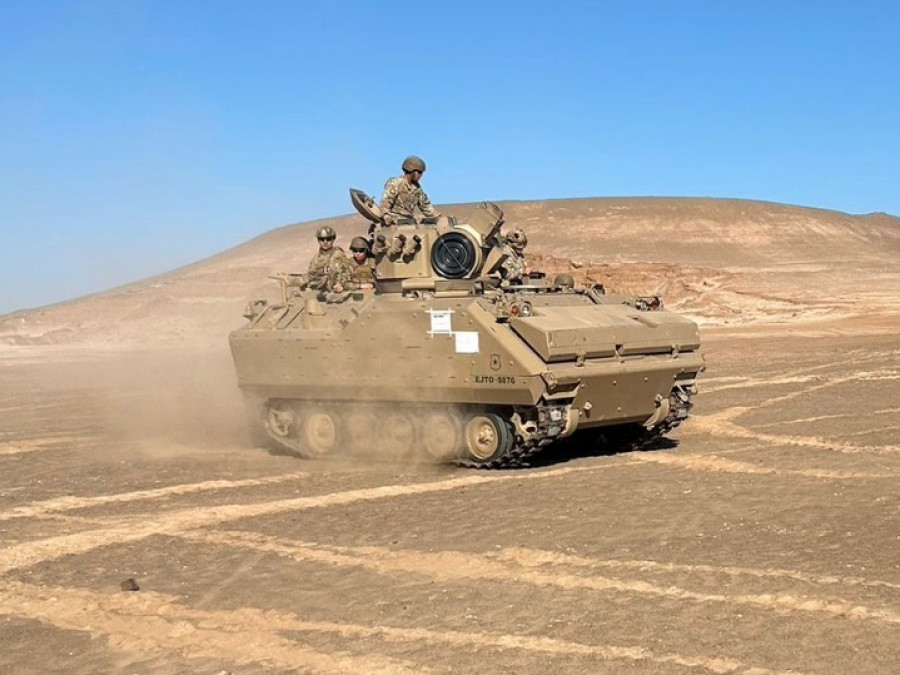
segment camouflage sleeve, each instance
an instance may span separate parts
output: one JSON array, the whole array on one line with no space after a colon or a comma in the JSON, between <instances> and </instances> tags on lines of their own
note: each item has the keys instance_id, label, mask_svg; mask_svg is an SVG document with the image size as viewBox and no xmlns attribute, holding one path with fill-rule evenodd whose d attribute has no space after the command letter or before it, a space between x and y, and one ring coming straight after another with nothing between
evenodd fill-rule
<instances>
[{"instance_id":1,"label":"camouflage sleeve","mask_svg":"<svg viewBox=\"0 0 900 675\"><path fill-rule=\"evenodd\" d=\"M391 178L385 183L384 192L381 200L380 207L383 212L388 213L392 212L400 192L400 186L399 179L395 178Z\"/></svg>"},{"instance_id":2,"label":"camouflage sleeve","mask_svg":"<svg viewBox=\"0 0 900 675\"><path fill-rule=\"evenodd\" d=\"M501 276L505 279L512 281L522 279L525 272L526 266L524 258L507 247L508 256L501 266Z\"/></svg>"},{"instance_id":3,"label":"camouflage sleeve","mask_svg":"<svg viewBox=\"0 0 900 675\"><path fill-rule=\"evenodd\" d=\"M309 284L314 286L321 281L322 271L320 261L320 257L317 253L310 261L306 278Z\"/></svg>"},{"instance_id":4,"label":"camouflage sleeve","mask_svg":"<svg viewBox=\"0 0 900 675\"><path fill-rule=\"evenodd\" d=\"M346 256L342 249L337 249L332 260L332 277L331 281L332 285L340 284L346 287L351 281L353 274L352 264Z\"/></svg>"},{"instance_id":5,"label":"camouflage sleeve","mask_svg":"<svg viewBox=\"0 0 900 675\"><path fill-rule=\"evenodd\" d=\"M509 258L503 262L500 269L501 277L508 280L512 280L517 278L517 267L512 258Z\"/></svg>"},{"instance_id":6,"label":"camouflage sleeve","mask_svg":"<svg viewBox=\"0 0 900 675\"><path fill-rule=\"evenodd\" d=\"M419 202L418 207L424 216L430 218L437 218L441 215L432 205L429 198L425 192L420 189L419 192Z\"/></svg>"}]
</instances>

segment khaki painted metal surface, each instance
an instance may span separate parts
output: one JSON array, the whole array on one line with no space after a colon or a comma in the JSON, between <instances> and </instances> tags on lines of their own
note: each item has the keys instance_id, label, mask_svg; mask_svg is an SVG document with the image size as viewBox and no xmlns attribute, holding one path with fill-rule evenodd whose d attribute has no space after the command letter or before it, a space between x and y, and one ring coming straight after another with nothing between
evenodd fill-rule
<instances>
[{"instance_id":1,"label":"khaki painted metal surface","mask_svg":"<svg viewBox=\"0 0 900 675\"><path fill-rule=\"evenodd\" d=\"M698 328L694 322L662 309L646 310L652 303L604 295L601 288L573 289L554 286L541 279L528 280L525 285L509 285L493 273L506 255L500 236L502 211L485 203L467 224L443 217L436 223L377 227L378 208L362 194L352 194L355 206L375 224L370 239L375 255L376 288L331 298L306 291L286 295L281 304L252 303L248 324L229 336L240 387L254 400L344 405L370 402L401 405L408 410L438 410L443 404L495 412L509 421L523 443L531 428L522 421L530 416L543 420L553 409L562 412L565 426L548 432L551 438L583 429L651 420L663 417L675 392L693 393L694 378L703 369Z\"/></svg>"}]
</instances>

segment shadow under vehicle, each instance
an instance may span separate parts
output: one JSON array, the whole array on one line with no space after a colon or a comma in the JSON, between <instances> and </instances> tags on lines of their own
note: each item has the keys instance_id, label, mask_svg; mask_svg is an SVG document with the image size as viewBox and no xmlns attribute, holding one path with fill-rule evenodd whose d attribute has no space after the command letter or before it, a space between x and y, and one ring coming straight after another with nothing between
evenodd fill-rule
<instances>
[{"instance_id":1,"label":"shadow under vehicle","mask_svg":"<svg viewBox=\"0 0 900 675\"><path fill-rule=\"evenodd\" d=\"M283 275L281 302L252 301L245 314L249 322L229 336L239 385L252 412L251 423L284 450L304 456L321 456L341 451L387 453L410 461L415 457L482 468L514 467L559 440L573 436L587 442L614 434L636 447L668 433L688 416L696 378L703 369L698 327L693 321L663 309L658 298L607 294L599 284L583 287L551 282L536 273L515 284L501 278L500 269L510 252L501 235L502 210L484 202L465 223L444 216L433 223L402 221L385 227L378 206L360 190L350 190L354 206L367 218L377 280L373 289L334 294L296 288Z\"/></svg>"}]
</instances>

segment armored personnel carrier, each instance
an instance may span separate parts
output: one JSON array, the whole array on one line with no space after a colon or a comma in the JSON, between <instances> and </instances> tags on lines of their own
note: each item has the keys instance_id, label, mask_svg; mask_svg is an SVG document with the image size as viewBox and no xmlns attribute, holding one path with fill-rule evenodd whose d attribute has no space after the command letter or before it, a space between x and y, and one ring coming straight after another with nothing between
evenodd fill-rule
<instances>
[{"instance_id":1,"label":"armored personnel carrier","mask_svg":"<svg viewBox=\"0 0 900 675\"><path fill-rule=\"evenodd\" d=\"M492 468L522 465L535 453L565 438L618 437L639 444L668 432L688 416L697 375L703 368L697 324L663 309L658 299L607 294L601 286L576 287L568 278L552 282L535 273L516 283L502 278L500 271L510 251L502 236L503 212L493 204L483 203L465 223L444 216L433 223L402 221L385 226L378 206L361 191L351 190L351 202L368 221L377 281L374 288L334 294L296 288L282 275L281 301L253 300L245 313L248 323L229 336L239 384L252 412L251 423L282 449L303 456L322 456L337 452L386 453L406 459L417 457L475 467Z\"/></svg>"}]
</instances>

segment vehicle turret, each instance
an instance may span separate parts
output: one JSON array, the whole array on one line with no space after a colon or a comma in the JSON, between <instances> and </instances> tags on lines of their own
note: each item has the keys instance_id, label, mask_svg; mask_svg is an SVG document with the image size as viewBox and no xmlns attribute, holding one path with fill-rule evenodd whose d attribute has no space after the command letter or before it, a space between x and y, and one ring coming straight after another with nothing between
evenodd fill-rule
<instances>
[{"instance_id":1,"label":"vehicle turret","mask_svg":"<svg viewBox=\"0 0 900 675\"><path fill-rule=\"evenodd\" d=\"M369 232L379 290L384 293L429 290L437 292L468 290L474 292L496 284L496 273L509 253L503 249L500 231L504 221L502 210L494 204L485 202L475 208L471 217L462 224L453 217L442 216L434 221L424 220L402 219L386 227L379 206L361 190L350 189L351 201L360 213L371 222Z\"/></svg>"}]
</instances>

